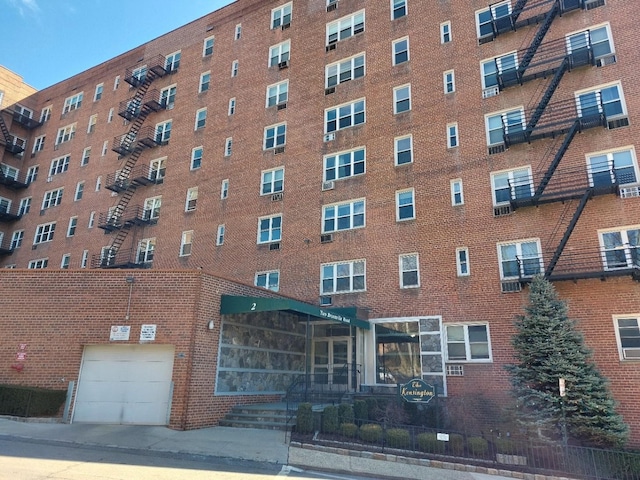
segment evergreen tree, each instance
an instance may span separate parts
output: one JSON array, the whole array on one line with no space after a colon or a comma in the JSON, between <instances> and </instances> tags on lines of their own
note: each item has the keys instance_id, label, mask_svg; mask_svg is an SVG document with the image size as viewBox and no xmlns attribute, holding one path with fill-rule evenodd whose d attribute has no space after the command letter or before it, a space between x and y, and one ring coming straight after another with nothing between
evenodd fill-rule
<instances>
[{"instance_id":1,"label":"evergreen tree","mask_svg":"<svg viewBox=\"0 0 640 480\"><path fill-rule=\"evenodd\" d=\"M558 440L561 436L561 424L565 422L568 438L583 445L602 447L620 447L626 442L628 430L621 416L615 412L615 403L609 392L606 380L599 372L591 358L591 353L585 345L581 333L577 331L574 322L568 318L568 310L565 302L559 299L553 285L539 275L530 284L529 304L525 309L526 315L517 317L515 324L517 332L511 341L515 350L516 364L504 367L510 374L513 392L518 404L517 415L520 422L543 435ZM566 396L560 397L559 378L565 378Z\"/></svg>"}]
</instances>

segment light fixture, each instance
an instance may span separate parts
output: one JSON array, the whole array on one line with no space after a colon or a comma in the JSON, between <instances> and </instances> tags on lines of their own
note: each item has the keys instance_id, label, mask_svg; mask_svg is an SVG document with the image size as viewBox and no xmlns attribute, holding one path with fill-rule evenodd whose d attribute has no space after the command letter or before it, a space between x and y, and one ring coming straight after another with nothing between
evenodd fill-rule
<instances>
[{"instance_id":1,"label":"light fixture","mask_svg":"<svg viewBox=\"0 0 640 480\"><path fill-rule=\"evenodd\" d=\"M207 327L209 330L213 330L215 325L214 322L214 320L210 320L207 325Z\"/></svg>"}]
</instances>

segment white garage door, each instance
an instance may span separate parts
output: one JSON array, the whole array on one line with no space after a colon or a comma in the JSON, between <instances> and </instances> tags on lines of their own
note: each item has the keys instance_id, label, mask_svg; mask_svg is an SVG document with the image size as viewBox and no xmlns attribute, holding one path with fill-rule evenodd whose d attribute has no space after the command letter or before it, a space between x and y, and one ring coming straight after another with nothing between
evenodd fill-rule
<instances>
[{"instance_id":1,"label":"white garage door","mask_svg":"<svg viewBox=\"0 0 640 480\"><path fill-rule=\"evenodd\" d=\"M174 347L163 345L107 345L85 347L76 396L73 418L74 422L119 424L164 425L168 424L172 390L172 379Z\"/></svg>"}]
</instances>

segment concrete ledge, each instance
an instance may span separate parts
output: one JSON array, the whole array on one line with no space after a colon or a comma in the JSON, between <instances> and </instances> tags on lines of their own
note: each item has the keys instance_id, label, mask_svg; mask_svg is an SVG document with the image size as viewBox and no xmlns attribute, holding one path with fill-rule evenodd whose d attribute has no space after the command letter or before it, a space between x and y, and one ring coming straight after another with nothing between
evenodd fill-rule
<instances>
[{"instance_id":1,"label":"concrete ledge","mask_svg":"<svg viewBox=\"0 0 640 480\"><path fill-rule=\"evenodd\" d=\"M13 421L17 422L28 423L49 423L53 424L64 423L62 418L54 417L23 417L4 415L0 415L0 419Z\"/></svg>"}]
</instances>

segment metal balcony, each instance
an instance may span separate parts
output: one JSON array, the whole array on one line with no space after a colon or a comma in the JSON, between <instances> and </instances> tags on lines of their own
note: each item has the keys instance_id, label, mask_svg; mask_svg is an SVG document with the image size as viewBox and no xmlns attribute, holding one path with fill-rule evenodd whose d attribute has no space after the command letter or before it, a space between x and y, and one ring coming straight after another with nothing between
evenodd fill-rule
<instances>
[{"instance_id":1,"label":"metal balcony","mask_svg":"<svg viewBox=\"0 0 640 480\"><path fill-rule=\"evenodd\" d=\"M136 269L151 268L153 262L149 261L138 261L137 252L131 248L127 250L120 250L112 254L108 251L103 255L96 255L92 256L91 267L95 269L99 268L106 269Z\"/></svg>"},{"instance_id":2,"label":"metal balcony","mask_svg":"<svg viewBox=\"0 0 640 480\"><path fill-rule=\"evenodd\" d=\"M18 190L23 189L28 187L29 183L27 182L26 175L19 175L15 177L5 174L0 168L0 184L12 190Z\"/></svg>"},{"instance_id":3,"label":"metal balcony","mask_svg":"<svg viewBox=\"0 0 640 480\"><path fill-rule=\"evenodd\" d=\"M22 154L25 150L25 146L15 143L16 141L16 137L12 135L9 135L9 138L5 145L5 151L6 151L14 155Z\"/></svg>"},{"instance_id":4,"label":"metal balcony","mask_svg":"<svg viewBox=\"0 0 640 480\"><path fill-rule=\"evenodd\" d=\"M0 222L9 223L20 219L22 215L20 214L18 206L14 206L8 207L5 205L0 205Z\"/></svg>"},{"instance_id":5,"label":"metal balcony","mask_svg":"<svg viewBox=\"0 0 640 480\"><path fill-rule=\"evenodd\" d=\"M30 130L34 129L42 125L42 123L26 115L22 114L18 112L13 112L13 122L19 124L24 128Z\"/></svg>"},{"instance_id":6,"label":"metal balcony","mask_svg":"<svg viewBox=\"0 0 640 480\"><path fill-rule=\"evenodd\" d=\"M141 104L139 100L134 97L124 101L120 102L119 107L118 115L128 120L131 120L138 117L143 113L156 112L166 108L166 99L161 99L161 92L155 88L154 90L147 92L143 98Z\"/></svg>"},{"instance_id":7,"label":"metal balcony","mask_svg":"<svg viewBox=\"0 0 640 480\"><path fill-rule=\"evenodd\" d=\"M131 132L121 135L115 137L112 146L112 150L122 156L126 156L132 153L137 149L151 148L165 143L160 136L156 135L155 127L148 126L140 129L137 133Z\"/></svg>"},{"instance_id":8,"label":"metal balcony","mask_svg":"<svg viewBox=\"0 0 640 480\"><path fill-rule=\"evenodd\" d=\"M12 243L10 239L5 240L4 237L0 243L0 256L7 256L12 254L14 250L12 246Z\"/></svg>"},{"instance_id":9,"label":"metal balcony","mask_svg":"<svg viewBox=\"0 0 640 480\"><path fill-rule=\"evenodd\" d=\"M129 228L136 225L154 225L158 220L159 210L148 210L140 205L126 207L121 214L116 211L101 213L99 215L98 227L108 232L119 230L125 228Z\"/></svg>"},{"instance_id":10,"label":"metal balcony","mask_svg":"<svg viewBox=\"0 0 640 480\"><path fill-rule=\"evenodd\" d=\"M118 172L108 175L105 184L105 188L115 192L120 192L128 190L131 187L145 186L153 184L161 184L164 178L164 169L158 170L152 170L150 166L142 164L139 164L127 175L122 172Z\"/></svg>"},{"instance_id":11,"label":"metal balcony","mask_svg":"<svg viewBox=\"0 0 640 480\"><path fill-rule=\"evenodd\" d=\"M157 55L145 63L140 62L141 66L133 66L126 69L124 80L133 87L136 88L143 84L148 76L151 81L152 80L158 77L162 77L168 73L164 68L165 64L165 57L161 55Z\"/></svg>"}]
</instances>

